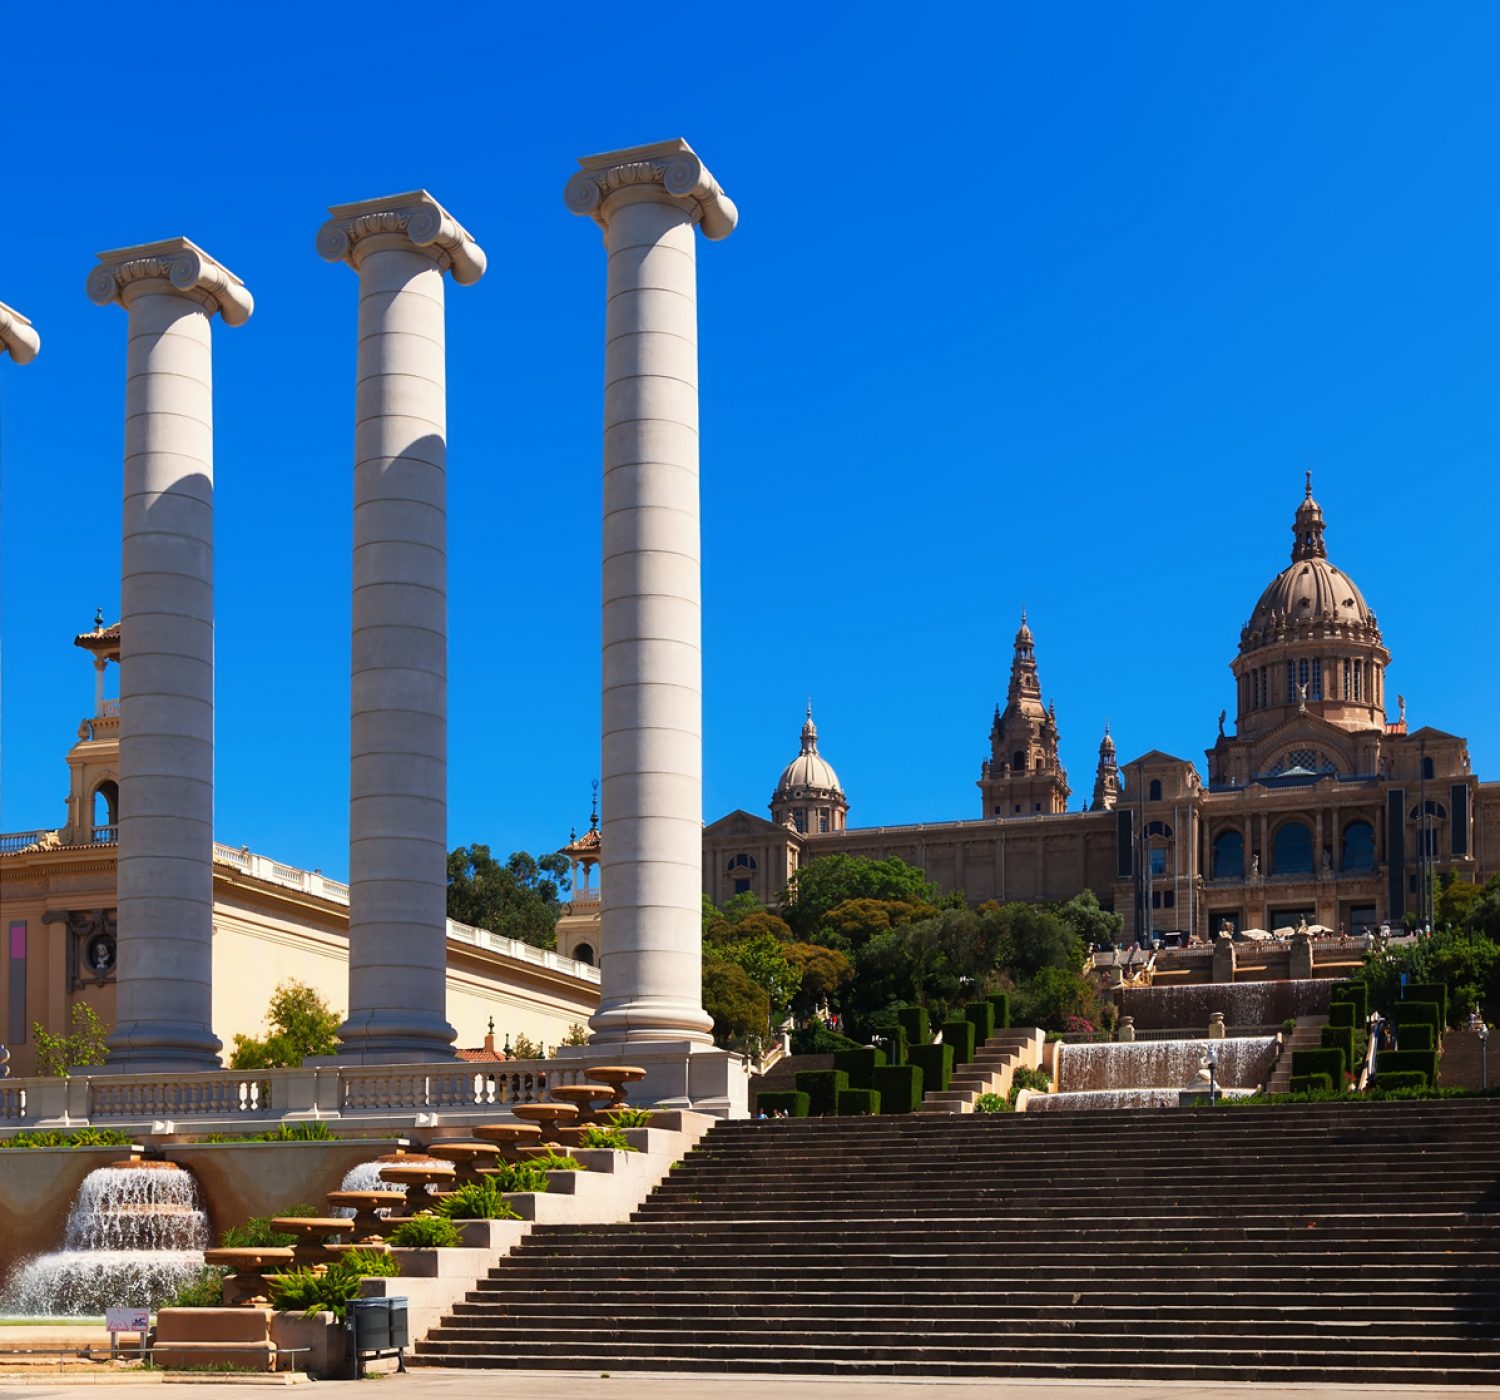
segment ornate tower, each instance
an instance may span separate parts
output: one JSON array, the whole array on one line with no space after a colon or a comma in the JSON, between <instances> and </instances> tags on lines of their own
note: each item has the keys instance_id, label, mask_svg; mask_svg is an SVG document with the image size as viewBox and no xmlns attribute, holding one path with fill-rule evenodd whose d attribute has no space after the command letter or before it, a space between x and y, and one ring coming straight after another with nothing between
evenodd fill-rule
<instances>
[{"instance_id":1,"label":"ornate tower","mask_svg":"<svg viewBox=\"0 0 1500 1400\"><path fill-rule=\"evenodd\" d=\"M798 832L821 834L845 830L848 804L837 775L830 764L819 755L817 733L809 700L801 736L800 753L782 772L771 800L770 808L773 821L780 825L789 825Z\"/></svg>"},{"instance_id":2,"label":"ornate tower","mask_svg":"<svg viewBox=\"0 0 1500 1400\"><path fill-rule=\"evenodd\" d=\"M1024 612L1016 637L1006 706L1003 713L997 705L991 732L991 757L983 765L979 784L983 797L983 816L1006 817L1065 812L1070 791L1058 754L1059 737L1054 707L1043 707L1034 649L1034 639Z\"/></svg>"},{"instance_id":3,"label":"ornate tower","mask_svg":"<svg viewBox=\"0 0 1500 1400\"><path fill-rule=\"evenodd\" d=\"M1091 811L1106 811L1115 809L1119 796L1119 778L1115 744L1107 724L1099 748L1099 756L1092 800L1090 806Z\"/></svg>"}]
</instances>

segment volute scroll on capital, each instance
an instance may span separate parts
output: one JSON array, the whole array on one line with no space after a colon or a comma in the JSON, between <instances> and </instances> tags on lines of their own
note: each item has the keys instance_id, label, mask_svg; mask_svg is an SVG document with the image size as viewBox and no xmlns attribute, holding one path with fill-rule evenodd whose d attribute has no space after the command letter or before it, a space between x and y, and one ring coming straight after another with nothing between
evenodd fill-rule
<instances>
[{"instance_id":1,"label":"volute scroll on capital","mask_svg":"<svg viewBox=\"0 0 1500 1400\"><path fill-rule=\"evenodd\" d=\"M409 246L427 253L462 286L479 282L487 266L486 254L464 227L424 189L411 192L329 207L330 218L317 233L317 249L325 261L346 262L357 269L361 243L378 238L381 247Z\"/></svg>"},{"instance_id":2,"label":"volute scroll on capital","mask_svg":"<svg viewBox=\"0 0 1500 1400\"><path fill-rule=\"evenodd\" d=\"M9 352L15 363L24 365L34 359L40 347L40 336L28 319L11 307L0 301L0 353Z\"/></svg>"},{"instance_id":3,"label":"volute scroll on capital","mask_svg":"<svg viewBox=\"0 0 1500 1400\"><path fill-rule=\"evenodd\" d=\"M737 225L738 213L735 205L687 142L681 138L579 159L580 171L569 180L564 192L565 203L573 214L592 217L603 229L607 226L610 196L626 191L657 198L686 207L707 237L715 241L727 237Z\"/></svg>"},{"instance_id":4,"label":"volute scroll on capital","mask_svg":"<svg viewBox=\"0 0 1500 1400\"><path fill-rule=\"evenodd\" d=\"M128 307L131 297L140 290L174 291L201 303L211 315L217 311L228 326L241 326L251 317L255 299L237 276L187 238L181 237L98 254L100 265L91 271L85 284L89 298L99 305L117 303Z\"/></svg>"}]
</instances>

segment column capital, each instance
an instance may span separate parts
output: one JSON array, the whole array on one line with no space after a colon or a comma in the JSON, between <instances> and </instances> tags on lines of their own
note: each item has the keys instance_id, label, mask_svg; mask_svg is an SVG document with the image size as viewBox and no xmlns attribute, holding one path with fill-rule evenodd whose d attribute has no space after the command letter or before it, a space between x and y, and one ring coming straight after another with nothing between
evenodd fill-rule
<instances>
[{"instance_id":1,"label":"column capital","mask_svg":"<svg viewBox=\"0 0 1500 1400\"><path fill-rule=\"evenodd\" d=\"M621 200L651 199L684 207L709 239L722 239L732 232L738 220L738 210L689 144L682 138L580 158L580 171L569 180L564 193L565 204L573 214L590 216L603 228L607 227L611 204Z\"/></svg>"},{"instance_id":2,"label":"column capital","mask_svg":"<svg viewBox=\"0 0 1500 1400\"><path fill-rule=\"evenodd\" d=\"M40 337L28 319L20 313L0 301L0 354L8 351L16 364L26 364L34 358L40 348Z\"/></svg>"},{"instance_id":3,"label":"column capital","mask_svg":"<svg viewBox=\"0 0 1500 1400\"><path fill-rule=\"evenodd\" d=\"M134 296L143 291L176 293L201 303L211 316L218 311L227 325L238 326L248 320L254 309L254 299L239 278L186 237L180 237L97 254L101 265L90 272L86 285L87 295L100 306L117 303L128 308Z\"/></svg>"},{"instance_id":4,"label":"column capital","mask_svg":"<svg viewBox=\"0 0 1500 1400\"><path fill-rule=\"evenodd\" d=\"M427 253L461 285L471 285L481 279L488 263L485 253L468 232L427 190L416 191L334 206L329 209L331 217L318 232L316 243L321 257L331 262L346 262L357 270L364 252L396 247Z\"/></svg>"}]
</instances>

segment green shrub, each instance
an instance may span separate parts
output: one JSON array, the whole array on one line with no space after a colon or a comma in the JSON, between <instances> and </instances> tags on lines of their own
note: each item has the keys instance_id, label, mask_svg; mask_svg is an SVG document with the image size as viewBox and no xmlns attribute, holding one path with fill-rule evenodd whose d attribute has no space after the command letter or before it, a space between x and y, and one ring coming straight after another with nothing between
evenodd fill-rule
<instances>
[{"instance_id":1,"label":"green shrub","mask_svg":"<svg viewBox=\"0 0 1500 1400\"><path fill-rule=\"evenodd\" d=\"M1407 983L1401 999L1408 1002L1430 1002L1438 1005L1438 1020L1437 1024L1439 1032L1448 1025L1449 998L1447 985L1443 983Z\"/></svg>"},{"instance_id":2,"label":"green shrub","mask_svg":"<svg viewBox=\"0 0 1500 1400\"><path fill-rule=\"evenodd\" d=\"M795 1076L796 1089L809 1095L809 1112L811 1116L831 1116L837 1113L837 1094L848 1087L848 1078L846 1072L839 1070L821 1071L798 1071Z\"/></svg>"},{"instance_id":3,"label":"green shrub","mask_svg":"<svg viewBox=\"0 0 1500 1400\"><path fill-rule=\"evenodd\" d=\"M265 1141L328 1141L334 1139L334 1135L330 1130L326 1122L315 1120L292 1123L281 1123L277 1129L263 1135Z\"/></svg>"},{"instance_id":4,"label":"green shrub","mask_svg":"<svg viewBox=\"0 0 1500 1400\"><path fill-rule=\"evenodd\" d=\"M544 1154L527 1159L530 1163L545 1172L561 1170L566 1171L583 1171L587 1168L576 1159L566 1154L550 1151Z\"/></svg>"},{"instance_id":5,"label":"green shrub","mask_svg":"<svg viewBox=\"0 0 1500 1400\"><path fill-rule=\"evenodd\" d=\"M651 1109L622 1106L607 1111L604 1116L612 1126L619 1128L631 1128L650 1127L653 1117Z\"/></svg>"},{"instance_id":6,"label":"green shrub","mask_svg":"<svg viewBox=\"0 0 1500 1400\"><path fill-rule=\"evenodd\" d=\"M975 1048L975 1027L966 1019L957 1019L944 1022L941 1028L944 1043L953 1046L955 1067L973 1060Z\"/></svg>"},{"instance_id":7,"label":"green shrub","mask_svg":"<svg viewBox=\"0 0 1500 1400\"><path fill-rule=\"evenodd\" d=\"M525 1158L515 1162L500 1162L486 1173L484 1180L493 1184L497 1192L545 1192L548 1188L548 1172L555 1170L583 1170L583 1165L570 1157L550 1153L544 1156Z\"/></svg>"},{"instance_id":8,"label":"green shrub","mask_svg":"<svg viewBox=\"0 0 1500 1400\"><path fill-rule=\"evenodd\" d=\"M1328 1025L1321 1029L1321 1043L1324 1048L1338 1048L1344 1056L1346 1066L1351 1067L1357 1064L1355 1049L1355 1029L1350 1027Z\"/></svg>"},{"instance_id":9,"label":"green shrub","mask_svg":"<svg viewBox=\"0 0 1500 1400\"><path fill-rule=\"evenodd\" d=\"M387 1236L387 1242L395 1247L446 1248L459 1246L460 1238L456 1228L451 1219L437 1215L418 1215L402 1222Z\"/></svg>"},{"instance_id":10,"label":"green shrub","mask_svg":"<svg viewBox=\"0 0 1500 1400\"><path fill-rule=\"evenodd\" d=\"M1401 1050L1422 1051L1433 1051L1436 1047L1436 1040L1431 1025L1424 1023L1413 1023L1399 1027L1398 1042Z\"/></svg>"},{"instance_id":11,"label":"green shrub","mask_svg":"<svg viewBox=\"0 0 1500 1400\"><path fill-rule=\"evenodd\" d=\"M1011 1014L1010 999L1008 993L993 993L986 998L994 1008L995 1016L994 1030L1002 1030L1010 1028L1011 1022L1010 1018Z\"/></svg>"},{"instance_id":12,"label":"green shrub","mask_svg":"<svg viewBox=\"0 0 1500 1400\"><path fill-rule=\"evenodd\" d=\"M901 1066L907 1064L908 1038L905 1029L898 1024L889 1027L889 1036L888 1065L895 1066Z\"/></svg>"},{"instance_id":13,"label":"green shrub","mask_svg":"<svg viewBox=\"0 0 1500 1400\"><path fill-rule=\"evenodd\" d=\"M1333 1084L1327 1073L1312 1073L1301 1075L1293 1075L1290 1080L1290 1090L1293 1094L1316 1092L1332 1093Z\"/></svg>"},{"instance_id":14,"label":"green shrub","mask_svg":"<svg viewBox=\"0 0 1500 1400\"><path fill-rule=\"evenodd\" d=\"M1402 1033L1407 1027L1418 1024L1425 1024L1431 1026L1435 1037L1440 1034L1443 1027L1440 1004L1434 1001L1403 1000L1394 1004L1391 1017L1398 1030L1398 1040L1405 1041Z\"/></svg>"},{"instance_id":15,"label":"green shrub","mask_svg":"<svg viewBox=\"0 0 1500 1400\"><path fill-rule=\"evenodd\" d=\"M909 1049L929 1044L931 1040L930 1018L926 1009L919 1006L905 1006L897 1008L896 1014L898 1023L905 1033Z\"/></svg>"},{"instance_id":16,"label":"green shrub","mask_svg":"<svg viewBox=\"0 0 1500 1400\"><path fill-rule=\"evenodd\" d=\"M879 1114L881 1107L881 1097L878 1091L871 1089L856 1089L846 1088L840 1090L837 1097L837 1116L866 1116Z\"/></svg>"},{"instance_id":17,"label":"green shrub","mask_svg":"<svg viewBox=\"0 0 1500 1400\"><path fill-rule=\"evenodd\" d=\"M400 1261L391 1253L379 1250L362 1249L347 1251L339 1256L337 1267L360 1278L371 1277L395 1277L401 1274Z\"/></svg>"},{"instance_id":18,"label":"green shrub","mask_svg":"<svg viewBox=\"0 0 1500 1400\"><path fill-rule=\"evenodd\" d=\"M1376 1080L1383 1086L1388 1073L1419 1072L1424 1075L1429 1086L1437 1086L1437 1053L1433 1050L1402 1050L1381 1052L1377 1057Z\"/></svg>"},{"instance_id":19,"label":"green shrub","mask_svg":"<svg viewBox=\"0 0 1500 1400\"><path fill-rule=\"evenodd\" d=\"M990 1038L995 1029L995 1007L987 1000L968 1003L964 1009L964 1017L974 1026L976 1044L981 1044Z\"/></svg>"},{"instance_id":20,"label":"green shrub","mask_svg":"<svg viewBox=\"0 0 1500 1400\"><path fill-rule=\"evenodd\" d=\"M1049 1092L1053 1086L1050 1075L1044 1069L1021 1066L1013 1071L1011 1083L1008 1093L1008 1101L1011 1107L1015 1107L1020 1091L1025 1090L1036 1092Z\"/></svg>"},{"instance_id":21,"label":"green shrub","mask_svg":"<svg viewBox=\"0 0 1500 1400\"><path fill-rule=\"evenodd\" d=\"M0 1148L40 1148L61 1147L130 1146L133 1141L132 1136L118 1130L89 1127L69 1131L47 1130L32 1130L20 1132L8 1138L0 1139Z\"/></svg>"},{"instance_id":22,"label":"green shrub","mask_svg":"<svg viewBox=\"0 0 1500 1400\"><path fill-rule=\"evenodd\" d=\"M1344 1001L1353 1003L1356 1009L1355 1014L1356 1024L1363 1024L1368 1019L1369 1009L1368 989L1363 982L1341 982L1335 984L1330 991L1330 1003Z\"/></svg>"},{"instance_id":23,"label":"green shrub","mask_svg":"<svg viewBox=\"0 0 1500 1400\"><path fill-rule=\"evenodd\" d=\"M273 1308L282 1311L299 1311L308 1316L328 1310L341 1320L347 1316L348 1304L361 1293L361 1276L353 1271L333 1265L324 1273L315 1273L312 1269L300 1268L267 1277Z\"/></svg>"},{"instance_id":24,"label":"green shrub","mask_svg":"<svg viewBox=\"0 0 1500 1400\"><path fill-rule=\"evenodd\" d=\"M796 1055L825 1054L835 1053L842 1050L859 1048L859 1042L831 1031L820 1024L795 1030L791 1038L792 1053Z\"/></svg>"},{"instance_id":25,"label":"green shrub","mask_svg":"<svg viewBox=\"0 0 1500 1400\"><path fill-rule=\"evenodd\" d=\"M979 1096L974 1105L974 1112L987 1114L992 1113L1010 1112L1014 1110L1014 1105L1008 1096L995 1093L986 1093Z\"/></svg>"},{"instance_id":26,"label":"green shrub","mask_svg":"<svg viewBox=\"0 0 1500 1400\"><path fill-rule=\"evenodd\" d=\"M948 1089L954 1064L953 1045L920 1044L911 1046L908 1051L908 1064L919 1069L922 1075L923 1094Z\"/></svg>"},{"instance_id":27,"label":"green shrub","mask_svg":"<svg viewBox=\"0 0 1500 1400\"><path fill-rule=\"evenodd\" d=\"M1428 1087L1428 1077L1420 1071L1382 1071L1377 1074L1377 1085L1385 1091Z\"/></svg>"},{"instance_id":28,"label":"green shrub","mask_svg":"<svg viewBox=\"0 0 1500 1400\"><path fill-rule=\"evenodd\" d=\"M920 1106L923 1092L923 1070L915 1064L878 1066L873 1072L873 1088L879 1093L882 1113L887 1115L913 1112Z\"/></svg>"},{"instance_id":29,"label":"green shrub","mask_svg":"<svg viewBox=\"0 0 1500 1400\"><path fill-rule=\"evenodd\" d=\"M228 1271L220 1268L204 1267L193 1280L180 1285L175 1293L162 1306L174 1308L224 1307L223 1284Z\"/></svg>"},{"instance_id":30,"label":"green shrub","mask_svg":"<svg viewBox=\"0 0 1500 1400\"><path fill-rule=\"evenodd\" d=\"M1292 1052L1292 1077L1322 1074L1327 1075L1333 1085L1341 1089L1344 1083L1346 1068L1344 1052L1338 1048L1325 1047L1320 1049L1299 1049Z\"/></svg>"},{"instance_id":31,"label":"green shrub","mask_svg":"<svg viewBox=\"0 0 1500 1400\"><path fill-rule=\"evenodd\" d=\"M781 1112L792 1118L801 1118L809 1116L810 1108L810 1094L800 1091L761 1091L757 1098L758 1109L772 1116Z\"/></svg>"},{"instance_id":32,"label":"green shrub","mask_svg":"<svg viewBox=\"0 0 1500 1400\"><path fill-rule=\"evenodd\" d=\"M639 1150L626 1139L624 1129L613 1126L588 1125L583 1128L580 1139L580 1146L587 1148L599 1148L631 1152Z\"/></svg>"},{"instance_id":33,"label":"green shrub","mask_svg":"<svg viewBox=\"0 0 1500 1400\"><path fill-rule=\"evenodd\" d=\"M479 1181L463 1183L447 1194L438 1202L437 1209L440 1214L451 1219L515 1219L519 1217L513 1206L505 1198L504 1192L492 1176Z\"/></svg>"},{"instance_id":34,"label":"green shrub","mask_svg":"<svg viewBox=\"0 0 1500 1400\"><path fill-rule=\"evenodd\" d=\"M1334 1027L1347 1027L1352 1029L1356 1023L1356 1007L1352 1001L1331 1001L1329 1008L1329 1024Z\"/></svg>"},{"instance_id":35,"label":"green shrub","mask_svg":"<svg viewBox=\"0 0 1500 1400\"><path fill-rule=\"evenodd\" d=\"M874 1086L872 1076L875 1069L886 1064L886 1055L882 1050L872 1047L863 1047L859 1049L836 1052L833 1057L833 1069L847 1073L849 1086L858 1089L869 1089Z\"/></svg>"}]
</instances>

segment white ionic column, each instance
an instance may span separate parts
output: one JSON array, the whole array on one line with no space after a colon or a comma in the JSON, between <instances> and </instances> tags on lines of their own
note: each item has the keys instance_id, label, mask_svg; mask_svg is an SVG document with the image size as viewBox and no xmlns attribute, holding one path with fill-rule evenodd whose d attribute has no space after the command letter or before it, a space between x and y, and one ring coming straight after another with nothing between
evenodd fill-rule
<instances>
[{"instance_id":1,"label":"white ionic column","mask_svg":"<svg viewBox=\"0 0 1500 1400\"><path fill-rule=\"evenodd\" d=\"M347 262L359 275L355 452L351 716L349 1010L339 1033L344 1057L383 1062L452 1059L455 1033L446 1016L447 695L446 436L444 272L464 286L480 280L485 255L465 230L424 190L333 207L316 243L325 260Z\"/></svg>"},{"instance_id":2,"label":"white ionic column","mask_svg":"<svg viewBox=\"0 0 1500 1400\"><path fill-rule=\"evenodd\" d=\"M0 353L8 352L15 363L25 365L35 358L40 346L40 337L28 319L4 303L0 301Z\"/></svg>"},{"instance_id":3,"label":"white ionic column","mask_svg":"<svg viewBox=\"0 0 1500 1400\"><path fill-rule=\"evenodd\" d=\"M585 158L564 192L569 210L592 217L603 230L607 254L603 509L601 1002L591 1022L593 1044L660 1042L711 1043L711 1018L703 1011L701 984L702 766L701 626L695 224L714 240L732 232L738 212L686 142L677 140Z\"/></svg>"},{"instance_id":4,"label":"white ionic column","mask_svg":"<svg viewBox=\"0 0 1500 1400\"><path fill-rule=\"evenodd\" d=\"M131 1071L216 1068L220 1043L212 1031L212 869L214 768L213 465L210 322L216 310L231 327L245 323L254 305L240 280L188 240L180 238L106 253L86 281L89 297L99 305L118 303L128 311L122 555L118 849L118 920L117 1023L108 1038L110 1070Z\"/></svg>"}]
</instances>

